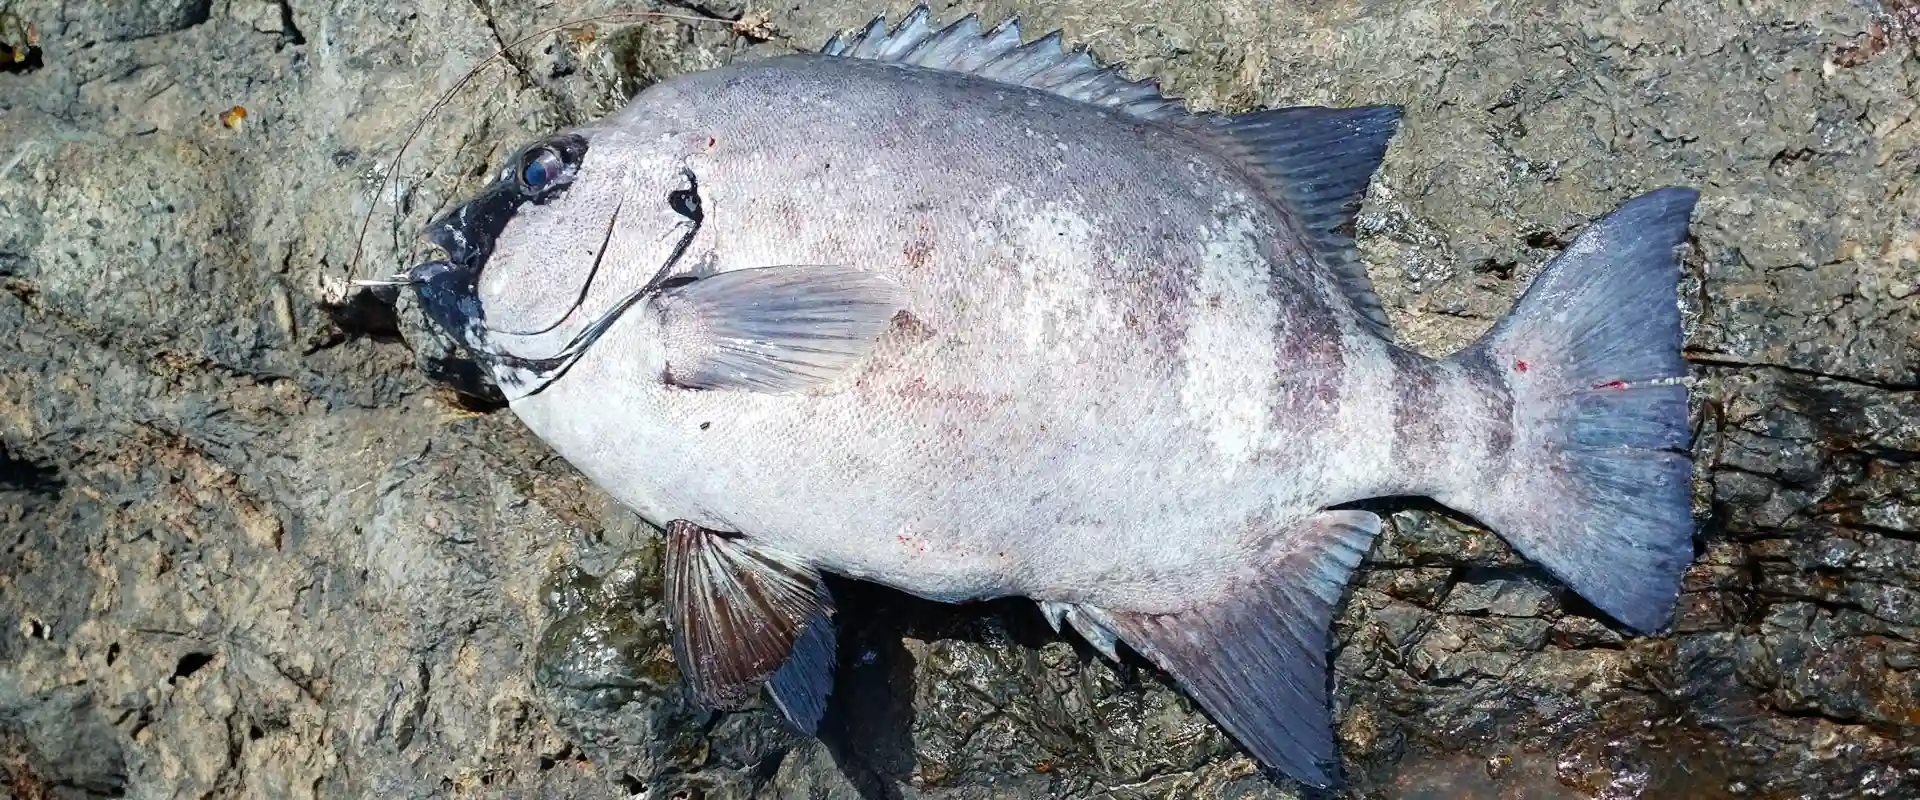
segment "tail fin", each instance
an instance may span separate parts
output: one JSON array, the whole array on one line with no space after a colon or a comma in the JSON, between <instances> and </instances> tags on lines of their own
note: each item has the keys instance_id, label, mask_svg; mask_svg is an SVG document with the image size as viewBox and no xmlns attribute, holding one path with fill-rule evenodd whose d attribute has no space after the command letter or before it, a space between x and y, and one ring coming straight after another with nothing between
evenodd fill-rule
<instances>
[{"instance_id":1,"label":"tail fin","mask_svg":"<svg viewBox=\"0 0 1920 800\"><path fill-rule=\"evenodd\" d=\"M1692 559L1688 406L1680 320L1676 294L1680 270L1675 249L1684 240L1697 191L1666 187L1632 199L1592 225L1538 275L1514 308L1475 344L1451 358L1461 364L1494 371L1511 392L1513 432L1506 479L1487 486L1459 487L1440 501L1480 519L1599 608L1642 633L1663 628L1672 612L1682 573Z\"/></svg>"}]
</instances>

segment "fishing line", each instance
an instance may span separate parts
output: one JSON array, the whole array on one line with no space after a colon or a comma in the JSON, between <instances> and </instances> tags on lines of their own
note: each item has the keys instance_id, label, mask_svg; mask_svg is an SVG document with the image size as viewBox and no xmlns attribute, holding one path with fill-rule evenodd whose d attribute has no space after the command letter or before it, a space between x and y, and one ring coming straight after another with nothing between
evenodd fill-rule
<instances>
[{"instance_id":1,"label":"fishing line","mask_svg":"<svg viewBox=\"0 0 1920 800\"><path fill-rule=\"evenodd\" d=\"M476 64L458 81L435 101L416 124L394 156L392 166L382 178L373 203L364 217L347 270L350 286L382 286L403 285L407 282L398 278L363 280L354 278L379 197L384 195L395 176L406 151L438 112L463 88L484 69L516 48L531 41L577 26L603 22L639 21L650 19L674 20L688 23L719 24L737 28L742 22L688 14L654 11L617 12L571 20L530 33L504 45L494 53ZM400 213L396 205L395 216Z\"/></svg>"}]
</instances>

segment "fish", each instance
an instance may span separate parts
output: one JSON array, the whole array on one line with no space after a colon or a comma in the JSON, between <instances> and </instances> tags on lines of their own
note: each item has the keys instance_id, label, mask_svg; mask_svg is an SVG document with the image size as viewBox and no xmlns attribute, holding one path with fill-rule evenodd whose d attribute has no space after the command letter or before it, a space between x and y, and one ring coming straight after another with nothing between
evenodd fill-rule
<instances>
[{"instance_id":1,"label":"fish","mask_svg":"<svg viewBox=\"0 0 1920 800\"><path fill-rule=\"evenodd\" d=\"M422 235L445 253L402 274L427 318L473 356L532 434L666 537L663 600L676 663L695 702L720 712L753 707L764 694L796 730L815 735L831 694L836 655L829 573L949 604L1018 596L1116 661L1125 647L1163 671L1271 775L1323 788L1342 784L1331 703L1330 628L1350 580L1383 529L1375 498L1423 496L1486 526L1628 630L1655 634L1667 624L1692 557L1690 424L1677 281L1697 190L1667 185L1627 199L1588 226L1535 275L1508 313L1458 353L1431 359L1399 343L1355 246L1355 218L1405 112L1399 106L1289 106L1239 113L1199 111L1050 34L1027 42L1013 17L986 31L976 15L937 28L922 5L890 27L883 16L812 51L736 63L657 81L612 114L523 143L476 192L428 223Z\"/></svg>"}]
</instances>

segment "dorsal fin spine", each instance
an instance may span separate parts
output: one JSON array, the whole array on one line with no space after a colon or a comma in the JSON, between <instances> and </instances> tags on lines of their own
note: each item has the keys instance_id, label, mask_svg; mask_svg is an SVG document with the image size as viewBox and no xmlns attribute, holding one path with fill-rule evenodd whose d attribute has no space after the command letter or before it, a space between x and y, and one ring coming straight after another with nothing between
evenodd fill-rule
<instances>
[{"instance_id":1,"label":"dorsal fin spine","mask_svg":"<svg viewBox=\"0 0 1920 800\"><path fill-rule=\"evenodd\" d=\"M858 32L838 34L820 49L821 54L912 65L968 74L1043 91L1142 118L1169 119L1187 115L1180 101L1162 96L1156 82L1126 80L1119 66L1104 67L1086 48L1066 48L1061 31L1053 31L1031 42L1023 43L1018 17L1009 16L983 34L978 15L969 15L935 32L929 24L925 4L916 7L890 32L883 17L877 17Z\"/></svg>"},{"instance_id":2,"label":"dorsal fin spine","mask_svg":"<svg viewBox=\"0 0 1920 800\"><path fill-rule=\"evenodd\" d=\"M920 46L933 31L927 21L930 16L925 5L916 8L900 26L900 33L894 37L891 45L882 49L879 58L898 58Z\"/></svg>"}]
</instances>

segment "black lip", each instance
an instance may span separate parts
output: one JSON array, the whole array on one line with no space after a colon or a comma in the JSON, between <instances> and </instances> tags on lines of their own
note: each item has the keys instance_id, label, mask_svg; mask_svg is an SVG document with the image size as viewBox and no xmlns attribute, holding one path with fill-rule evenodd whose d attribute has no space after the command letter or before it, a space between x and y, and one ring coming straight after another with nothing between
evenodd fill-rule
<instances>
[{"instance_id":1,"label":"black lip","mask_svg":"<svg viewBox=\"0 0 1920 800\"><path fill-rule=\"evenodd\" d=\"M478 273L483 269L505 227L511 221L526 198L513 185L496 182L473 199L430 223L424 235L427 240L446 251L449 261Z\"/></svg>"},{"instance_id":2,"label":"black lip","mask_svg":"<svg viewBox=\"0 0 1920 800\"><path fill-rule=\"evenodd\" d=\"M445 331L467 357L435 357L420 364L430 379L443 384L489 408L503 407L507 401L492 374L493 361L487 346L482 312L474 287L475 272L451 261L437 260L417 265L405 274L423 311L433 326Z\"/></svg>"},{"instance_id":3,"label":"black lip","mask_svg":"<svg viewBox=\"0 0 1920 800\"><path fill-rule=\"evenodd\" d=\"M669 274L700 230L700 220L695 220L653 280L627 294L576 334L555 355L528 359L494 349L490 344L483 308L476 293L479 271L470 265L443 260L424 263L406 273L428 317L457 341L478 362L487 367L508 367L518 372L502 378L517 389L531 380L536 382L526 393L535 395L567 372L583 352L634 306L676 283L662 280L657 276Z\"/></svg>"},{"instance_id":4,"label":"black lip","mask_svg":"<svg viewBox=\"0 0 1920 800\"><path fill-rule=\"evenodd\" d=\"M478 300L476 286L478 272L464 265L448 261L430 261L409 270L406 277L412 283L423 310L429 319L444 330L477 359L485 360L487 349L484 345L484 312Z\"/></svg>"}]
</instances>

